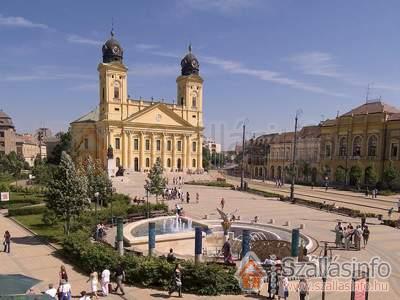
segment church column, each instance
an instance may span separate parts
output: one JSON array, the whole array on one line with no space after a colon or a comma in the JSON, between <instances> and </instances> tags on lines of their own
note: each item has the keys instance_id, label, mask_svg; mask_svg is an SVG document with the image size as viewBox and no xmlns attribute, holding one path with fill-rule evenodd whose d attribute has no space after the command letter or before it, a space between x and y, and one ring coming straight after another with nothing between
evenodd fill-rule
<instances>
[{"instance_id":1,"label":"church column","mask_svg":"<svg viewBox=\"0 0 400 300\"><path fill-rule=\"evenodd\" d=\"M156 158L155 152L156 150L156 142L155 137L156 139L155 133L152 133L151 140L151 163L150 168L155 164Z\"/></svg>"},{"instance_id":2,"label":"church column","mask_svg":"<svg viewBox=\"0 0 400 300\"><path fill-rule=\"evenodd\" d=\"M121 130L122 142L121 148L122 156L122 162L121 164L126 170L127 166L127 133L125 129L123 129Z\"/></svg>"},{"instance_id":3,"label":"church column","mask_svg":"<svg viewBox=\"0 0 400 300\"><path fill-rule=\"evenodd\" d=\"M202 170L203 169L202 160L202 152L203 148L202 147L202 142L201 135L202 134L198 133L197 150L197 168L198 170Z\"/></svg>"},{"instance_id":4,"label":"church column","mask_svg":"<svg viewBox=\"0 0 400 300\"><path fill-rule=\"evenodd\" d=\"M181 135L182 143L182 147L181 151L182 155L182 169L185 171L187 167L186 162L187 154L186 156L187 146L187 140L185 135Z\"/></svg>"},{"instance_id":5,"label":"church column","mask_svg":"<svg viewBox=\"0 0 400 300\"><path fill-rule=\"evenodd\" d=\"M145 140L143 131L141 131L140 134L140 166L139 166L142 173L144 171L145 167L144 151L145 147Z\"/></svg>"},{"instance_id":6,"label":"church column","mask_svg":"<svg viewBox=\"0 0 400 300\"><path fill-rule=\"evenodd\" d=\"M127 161L128 162L127 165L128 169L132 168L132 164L131 160L132 156L132 138L131 131L128 131L127 134L127 142L128 146Z\"/></svg>"},{"instance_id":7,"label":"church column","mask_svg":"<svg viewBox=\"0 0 400 300\"><path fill-rule=\"evenodd\" d=\"M167 153L166 144L166 137L164 132L162 135L162 139L161 143L162 143L161 147L162 153L162 165L165 170L167 166L166 151Z\"/></svg>"},{"instance_id":8,"label":"church column","mask_svg":"<svg viewBox=\"0 0 400 300\"><path fill-rule=\"evenodd\" d=\"M174 172L175 170L177 165L176 162L176 136L174 133L172 136L172 168Z\"/></svg>"},{"instance_id":9,"label":"church column","mask_svg":"<svg viewBox=\"0 0 400 300\"><path fill-rule=\"evenodd\" d=\"M185 155L186 163L186 168L189 169L191 168L191 149L190 136L188 135L185 136L186 140L186 157Z\"/></svg>"}]
</instances>

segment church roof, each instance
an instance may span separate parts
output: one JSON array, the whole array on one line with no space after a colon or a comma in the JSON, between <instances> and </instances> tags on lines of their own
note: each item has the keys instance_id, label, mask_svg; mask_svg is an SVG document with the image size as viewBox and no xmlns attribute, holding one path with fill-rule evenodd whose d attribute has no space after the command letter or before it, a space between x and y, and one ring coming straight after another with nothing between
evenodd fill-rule
<instances>
[{"instance_id":1,"label":"church roof","mask_svg":"<svg viewBox=\"0 0 400 300\"><path fill-rule=\"evenodd\" d=\"M400 110L379 100L379 101L368 102L361 105L342 115L343 116L364 115L364 114L385 113L392 114L396 113L400 113Z\"/></svg>"},{"instance_id":2,"label":"church roof","mask_svg":"<svg viewBox=\"0 0 400 300\"><path fill-rule=\"evenodd\" d=\"M99 121L100 110L98 105L96 108L85 115L74 121L71 123L86 122L95 122Z\"/></svg>"}]
</instances>

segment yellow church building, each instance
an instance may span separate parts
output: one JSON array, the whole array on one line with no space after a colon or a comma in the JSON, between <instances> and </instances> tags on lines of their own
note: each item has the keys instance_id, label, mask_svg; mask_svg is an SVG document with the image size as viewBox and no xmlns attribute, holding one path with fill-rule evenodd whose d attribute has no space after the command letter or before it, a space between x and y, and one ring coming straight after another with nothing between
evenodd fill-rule
<instances>
[{"instance_id":1,"label":"yellow church building","mask_svg":"<svg viewBox=\"0 0 400 300\"><path fill-rule=\"evenodd\" d=\"M113 172L119 167L132 171L141 172L148 171L158 160L166 171L202 171L203 113L203 80L199 74L199 62L189 47L189 51L181 61L181 74L176 78L177 90L177 103L168 103L142 100L130 99L127 92L128 70L123 61L123 49L111 31L111 38L105 42L102 48L103 60L98 66L99 78L99 105L92 111L71 123L72 145L72 153L75 159L85 157L89 155L101 161L105 168ZM108 159L108 150L112 146L113 159Z\"/></svg>"}]
</instances>

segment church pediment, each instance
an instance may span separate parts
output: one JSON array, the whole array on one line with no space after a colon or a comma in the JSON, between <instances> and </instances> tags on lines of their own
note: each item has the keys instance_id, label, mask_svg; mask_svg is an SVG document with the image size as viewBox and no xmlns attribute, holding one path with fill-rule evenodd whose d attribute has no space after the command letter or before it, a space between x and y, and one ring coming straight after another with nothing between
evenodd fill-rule
<instances>
[{"instance_id":1,"label":"church pediment","mask_svg":"<svg viewBox=\"0 0 400 300\"><path fill-rule=\"evenodd\" d=\"M137 124L149 124L162 126L173 127L194 127L190 123L185 120L172 111L165 105L161 103L158 103L140 111L130 116L123 121L128 123Z\"/></svg>"}]
</instances>

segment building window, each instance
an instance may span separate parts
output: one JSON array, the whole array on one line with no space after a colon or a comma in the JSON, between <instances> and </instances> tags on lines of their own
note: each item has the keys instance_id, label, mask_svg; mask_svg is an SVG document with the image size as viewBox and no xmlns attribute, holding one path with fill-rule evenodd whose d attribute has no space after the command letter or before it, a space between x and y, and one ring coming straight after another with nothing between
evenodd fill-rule
<instances>
[{"instance_id":1,"label":"building window","mask_svg":"<svg viewBox=\"0 0 400 300\"><path fill-rule=\"evenodd\" d=\"M326 144L325 147L325 156L326 158L330 158L331 156L331 144Z\"/></svg>"},{"instance_id":2,"label":"building window","mask_svg":"<svg viewBox=\"0 0 400 300\"><path fill-rule=\"evenodd\" d=\"M120 158L118 157L116 157L116 166L118 169L121 165L120 162Z\"/></svg>"},{"instance_id":3,"label":"building window","mask_svg":"<svg viewBox=\"0 0 400 300\"><path fill-rule=\"evenodd\" d=\"M120 138L115 138L115 149L119 150L120 148Z\"/></svg>"},{"instance_id":4,"label":"building window","mask_svg":"<svg viewBox=\"0 0 400 300\"><path fill-rule=\"evenodd\" d=\"M397 159L398 153L398 144L393 144L395 143L391 144L391 158L393 158Z\"/></svg>"},{"instance_id":5,"label":"building window","mask_svg":"<svg viewBox=\"0 0 400 300\"><path fill-rule=\"evenodd\" d=\"M180 105L184 105L184 97L181 97L180 100Z\"/></svg>"},{"instance_id":6,"label":"building window","mask_svg":"<svg viewBox=\"0 0 400 300\"><path fill-rule=\"evenodd\" d=\"M192 98L192 106L193 108L197 107L196 98L194 95Z\"/></svg>"},{"instance_id":7,"label":"building window","mask_svg":"<svg viewBox=\"0 0 400 300\"><path fill-rule=\"evenodd\" d=\"M114 99L115 99L119 100L120 98L120 89L119 84L120 83L116 82L114 84Z\"/></svg>"},{"instance_id":8,"label":"building window","mask_svg":"<svg viewBox=\"0 0 400 300\"><path fill-rule=\"evenodd\" d=\"M157 151L161 151L161 141L160 140L156 140L156 147Z\"/></svg>"},{"instance_id":9,"label":"building window","mask_svg":"<svg viewBox=\"0 0 400 300\"><path fill-rule=\"evenodd\" d=\"M105 96L105 90L103 87L102 92L102 99L104 102Z\"/></svg>"},{"instance_id":10,"label":"building window","mask_svg":"<svg viewBox=\"0 0 400 300\"><path fill-rule=\"evenodd\" d=\"M88 150L87 149L89 148L89 142L88 138L85 138L84 141L84 149Z\"/></svg>"},{"instance_id":11,"label":"building window","mask_svg":"<svg viewBox=\"0 0 400 300\"><path fill-rule=\"evenodd\" d=\"M4 132L2 131L0 131L0 137L4 138L2 137L4 137Z\"/></svg>"},{"instance_id":12,"label":"building window","mask_svg":"<svg viewBox=\"0 0 400 300\"><path fill-rule=\"evenodd\" d=\"M170 168L171 166L171 160L169 157L167 160L167 167Z\"/></svg>"},{"instance_id":13,"label":"building window","mask_svg":"<svg viewBox=\"0 0 400 300\"><path fill-rule=\"evenodd\" d=\"M347 156L347 141L346 137L342 137L340 140L339 145L339 156L341 157L343 157Z\"/></svg>"},{"instance_id":14,"label":"building window","mask_svg":"<svg viewBox=\"0 0 400 300\"><path fill-rule=\"evenodd\" d=\"M353 142L353 156L359 157L360 155L361 157L361 143L362 141L360 136L359 136L355 137L355 138Z\"/></svg>"},{"instance_id":15,"label":"building window","mask_svg":"<svg viewBox=\"0 0 400 300\"><path fill-rule=\"evenodd\" d=\"M192 167L195 168L196 166L196 159L193 159L192 162Z\"/></svg>"},{"instance_id":16,"label":"building window","mask_svg":"<svg viewBox=\"0 0 400 300\"><path fill-rule=\"evenodd\" d=\"M150 150L150 141L151 140L147 139L145 141L145 150L148 151Z\"/></svg>"},{"instance_id":17,"label":"building window","mask_svg":"<svg viewBox=\"0 0 400 300\"><path fill-rule=\"evenodd\" d=\"M196 152L197 144L196 142L192 142L192 151L195 152Z\"/></svg>"},{"instance_id":18,"label":"building window","mask_svg":"<svg viewBox=\"0 0 400 300\"><path fill-rule=\"evenodd\" d=\"M148 158L146 158L146 167L149 168L150 166L150 159Z\"/></svg>"},{"instance_id":19,"label":"building window","mask_svg":"<svg viewBox=\"0 0 400 300\"><path fill-rule=\"evenodd\" d=\"M177 149L178 151L182 151L182 141L177 141Z\"/></svg>"},{"instance_id":20,"label":"building window","mask_svg":"<svg viewBox=\"0 0 400 300\"><path fill-rule=\"evenodd\" d=\"M139 142L137 138L135 138L134 141L134 150L138 150L139 148Z\"/></svg>"},{"instance_id":21,"label":"building window","mask_svg":"<svg viewBox=\"0 0 400 300\"><path fill-rule=\"evenodd\" d=\"M172 144L170 140L168 140L167 143L167 151L171 151L172 145Z\"/></svg>"},{"instance_id":22,"label":"building window","mask_svg":"<svg viewBox=\"0 0 400 300\"><path fill-rule=\"evenodd\" d=\"M374 135L370 137L368 141L368 156L373 157L375 157L377 154L377 137Z\"/></svg>"}]
</instances>

